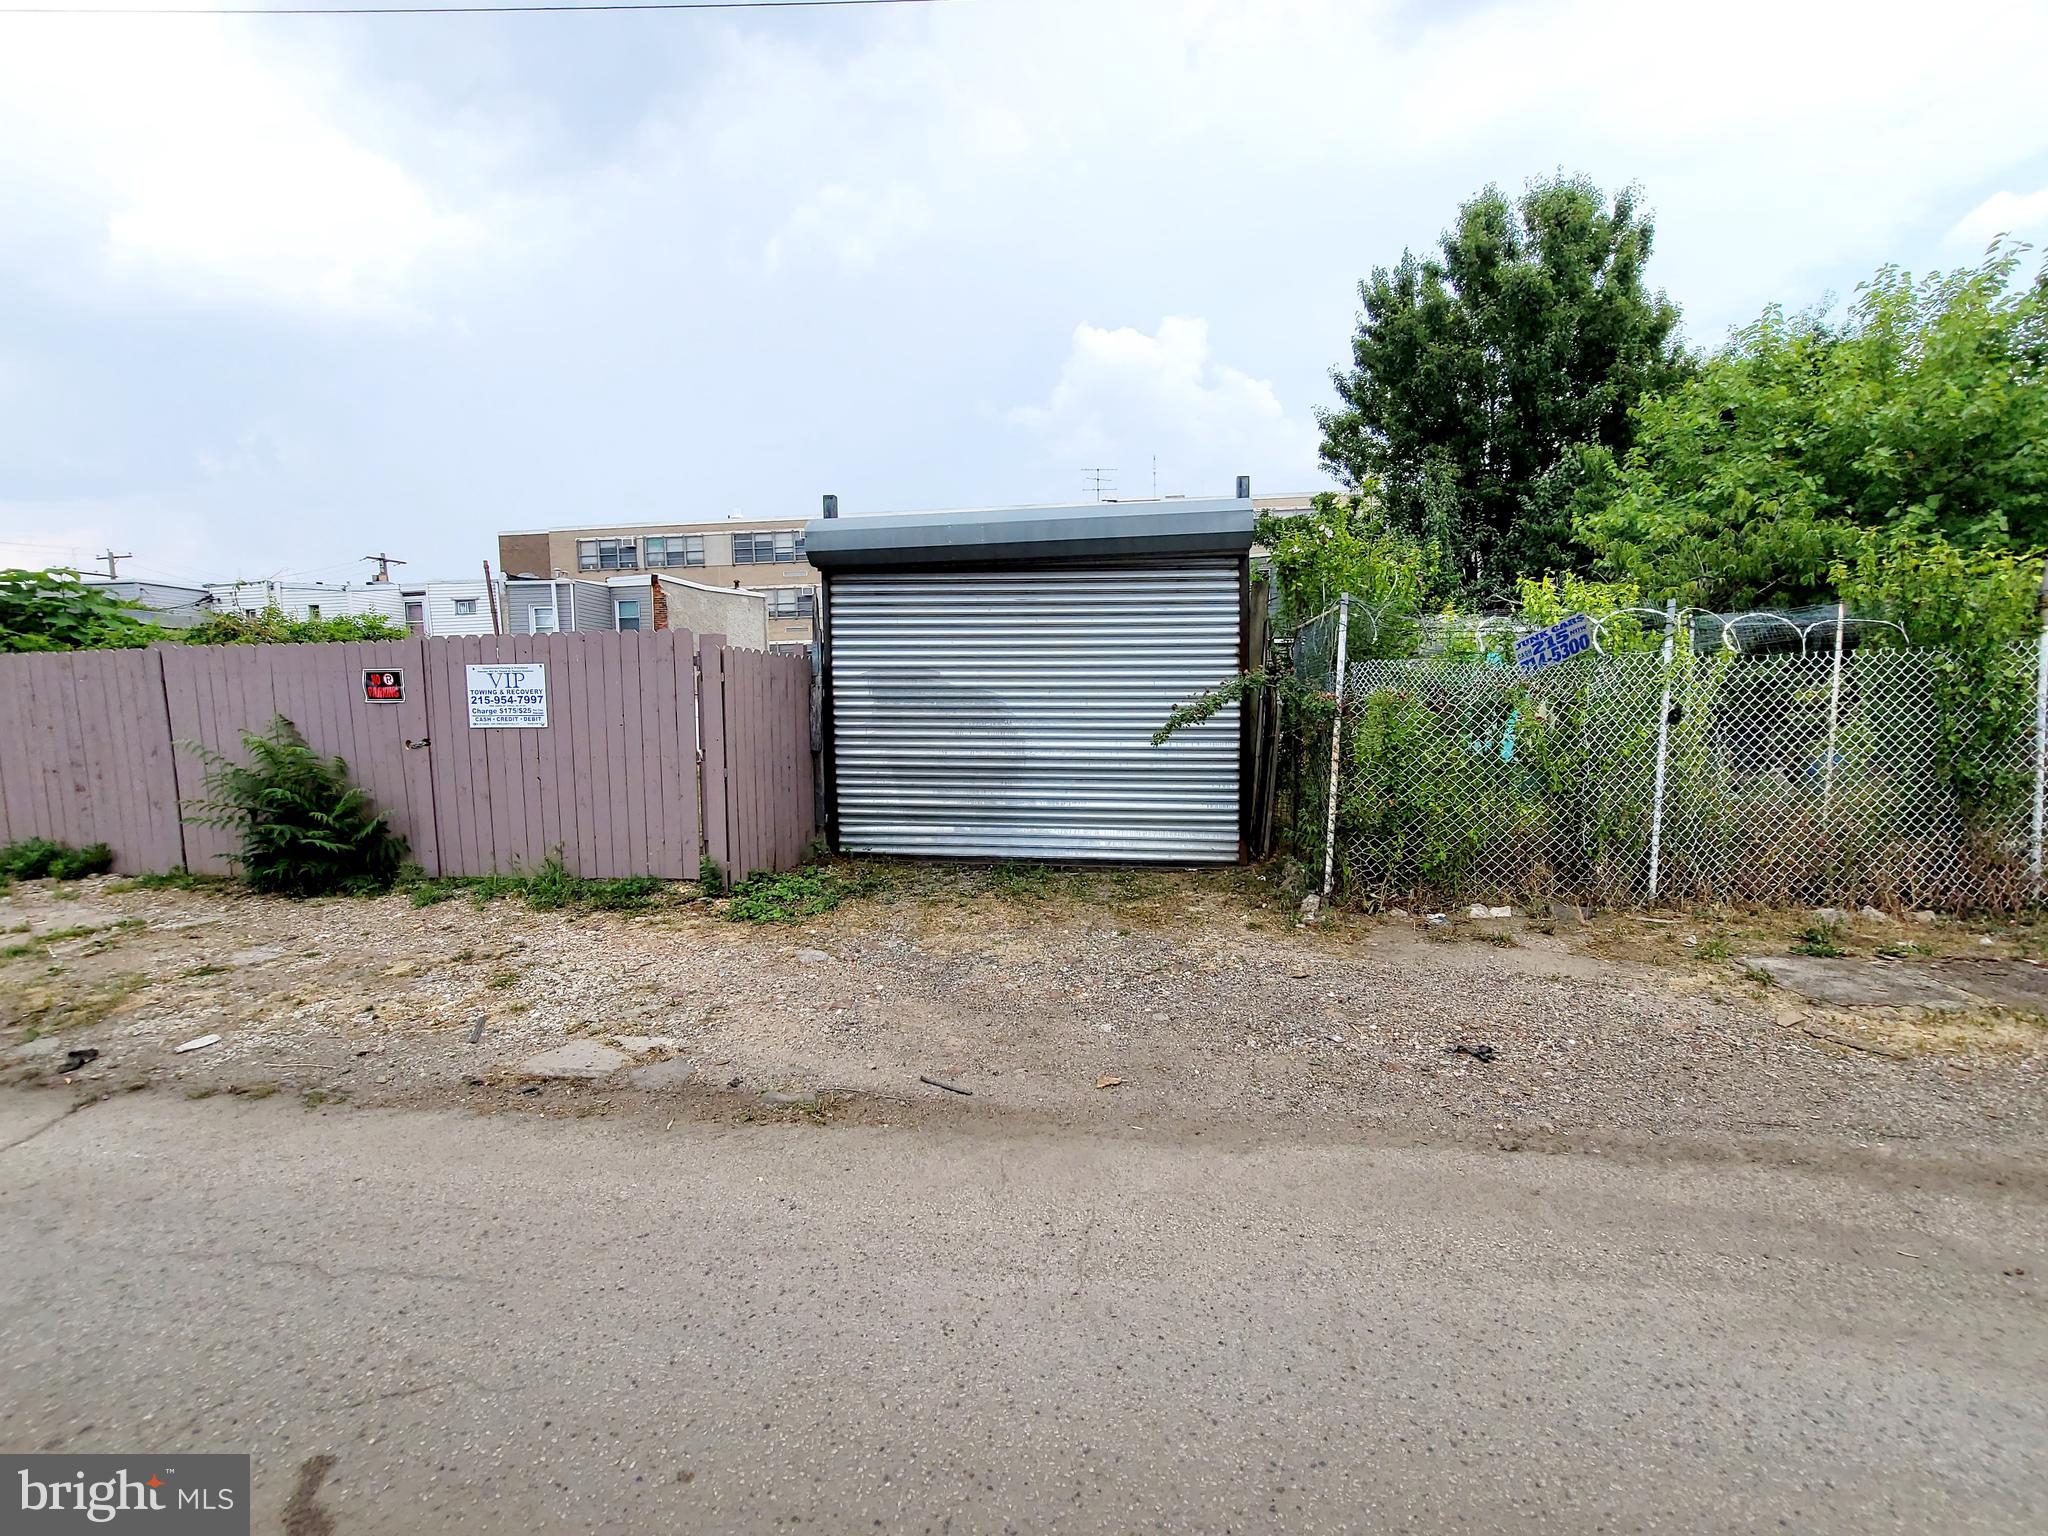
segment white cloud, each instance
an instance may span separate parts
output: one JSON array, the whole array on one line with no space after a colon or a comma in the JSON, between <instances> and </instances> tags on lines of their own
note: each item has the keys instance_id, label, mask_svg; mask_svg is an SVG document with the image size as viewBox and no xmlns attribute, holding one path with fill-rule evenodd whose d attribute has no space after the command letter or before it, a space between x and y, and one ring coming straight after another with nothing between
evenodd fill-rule
<instances>
[{"instance_id":1,"label":"white cloud","mask_svg":"<svg viewBox=\"0 0 2048 1536\"><path fill-rule=\"evenodd\" d=\"M462 137L386 110L333 61L240 28L197 19L13 18L0 57L0 193L17 207L38 205L85 248L54 264L56 281L164 291L180 299L359 313L403 309L433 264L475 250L487 235L481 216L436 187L396 146L447 156Z\"/></svg>"},{"instance_id":2,"label":"white cloud","mask_svg":"<svg viewBox=\"0 0 2048 1536\"><path fill-rule=\"evenodd\" d=\"M0 499L0 567L35 569L62 567L84 570L104 569L102 552L109 549L126 556L119 565L122 576L150 576L171 580L190 580L212 560L201 521L151 496L38 501Z\"/></svg>"},{"instance_id":3,"label":"white cloud","mask_svg":"<svg viewBox=\"0 0 2048 1536\"><path fill-rule=\"evenodd\" d=\"M834 183L805 201L764 247L764 259L770 270L823 255L854 271L872 270L884 255L915 242L931 224L931 211L923 195L913 188L898 185L876 192Z\"/></svg>"},{"instance_id":4,"label":"white cloud","mask_svg":"<svg viewBox=\"0 0 2048 1536\"><path fill-rule=\"evenodd\" d=\"M2001 233L2036 240L2048 235L2048 187L2028 195L2021 195L2005 189L1995 193L1962 218L1949 232L1944 241L1946 245L1981 250Z\"/></svg>"},{"instance_id":5,"label":"white cloud","mask_svg":"<svg viewBox=\"0 0 2048 1536\"><path fill-rule=\"evenodd\" d=\"M1091 465L1116 465L1126 497L1149 492L1149 463L1155 453L1166 473L1161 490L1217 493L1238 473L1252 473L1256 485L1291 490L1319 481L1316 428L1288 414L1270 383L1214 359L1206 320L1168 316L1153 335L1131 328L1104 329L1084 323L1076 327L1060 376L1044 405L1017 407L1006 413L1007 422L1040 438L1069 473Z\"/></svg>"}]
</instances>

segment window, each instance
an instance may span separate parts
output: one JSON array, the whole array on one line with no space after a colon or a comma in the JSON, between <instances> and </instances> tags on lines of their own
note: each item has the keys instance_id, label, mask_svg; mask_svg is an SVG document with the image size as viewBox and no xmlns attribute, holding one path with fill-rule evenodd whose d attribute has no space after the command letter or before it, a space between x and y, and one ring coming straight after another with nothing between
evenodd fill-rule
<instances>
[{"instance_id":1,"label":"window","mask_svg":"<svg viewBox=\"0 0 2048 1536\"><path fill-rule=\"evenodd\" d=\"M732 535L734 564L794 563L804 553L800 532L784 531L779 532L737 533Z\"/></svg>"},{"instance_id":2,"label":"window","mask_svg":"<svg viewBox=\"0 0 2048 1536\"><path fill-rule=\"evenodd\" d=\"M308 620L311 622L319 622L321 618L321 609L319 604L308 604Z\"/></svg>"},{"instance_id":3,"label":"window","mask_svg":"<svg viewBox=\"0 0 2048 1536\"><path fill-rule=\"evenodd\" d=\"M639 568L637 540L627 538L598 538L577 540L578 566L580 570L631 570Z\"/></svg>"},{"instance_id":4,"label":"window","mask_svg":"<svg viewBox=\"0 0 2048 1536\"><path fill-rule=\"evenodd\" d=\"M702 566L706 563L703 535L673 535L662 537L649 537L644 542L645 565L649 568Z\"/></svg>"},{"instance_id":5,"label":"window","mask_svg":"<svg viewBox=\"0 0 2048 1536\"><path fill-rule=\"evenodd\" d=\"M415 636L423 634L425 629L424 618L424 600L409 599L404 602L405 619L409 630Z\"/></svg>"},{"instance_id":6,"label":"window","mask_svg":"<svg viewBox=\"0 0 2048 1536\"><path fill-rule=\"evenodd\" d=\"M553 604L535 604L529 611L529 632L533 634L552 634L558 632L557 611Z\"/></svg>"},{"instance_id":7,"label":"window","mask_svg":"<svg viewBox=\"0 0 2048 1536\"><path fill-rule=\"evenodd\" d=\"M640 605L638 600L619 600L616 605L617 627L620 631L636 631L640 629Z\"/></svg>"},{"instance_id":8,"label":"window","mask_svg":"<svg viewBox=\"0 0 2048 1536\"><path fill-rule=\"evenodd\" d=\"M477 613L477 598L458 598L453 601L454 612L457 617L474 617Z\"/></svg>"},{"instance_id":9,"label":"window","mask_svg":"<svg viewBox=\"0 0 2048 1536\"><path fill-rule=\"evenodd\" d=\"M786 587L767 589L770 616L780 618L811 618L815 611L815 590L809 587Z\"/></svg>"}]
</instances>

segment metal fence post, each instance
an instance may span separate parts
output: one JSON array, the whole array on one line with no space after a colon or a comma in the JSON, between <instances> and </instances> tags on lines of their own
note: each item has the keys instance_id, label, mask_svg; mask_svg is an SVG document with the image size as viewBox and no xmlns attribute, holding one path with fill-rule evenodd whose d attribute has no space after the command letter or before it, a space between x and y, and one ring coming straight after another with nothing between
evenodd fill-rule
<instances>
[{"instance_id":1,"label":"metal fence post","mask_svg":"<svg viewBox=\"0 0 2048 1536\"><path fill-rule=\"evenodd\" d=\"M2032 812L2030 872L2038 891L2043 874L2044 811L2048 811L2048 568L2045 568L2038 602L2041 628L2037 643L2037 674L2035 720L2034 786Z\"/></svg>"},{"instance_id":2,"label":"metal fence post","mask_svg":"<svg viewBox=\"0 0 2048 1536\"><path fill-rule=\"evenodd\" d=\"M1348 644L1348 620L1351 598L1348 593L1341 596L1338 611L1339 630L1335 666L1335 709L1333 715L1330 755L1330 777L1326 816L1325 861L1321 894L1327 902L1334 882L1334 847L1339 779L1341 731Z\"/></svg>"},{"instance_id":3,"label":"metal fence post","mask_svg":"<svg viewBox=\"0 0 2048 1536\"><path fill-rule=\"evenodd\" d=\"M1827 829L1831 819L1831 809L1838 735L1845 621L1845 604L1838 602L1835 629L1835 642L1832 666L1828 737L1824 773L1823 804L1823 830Z\"/></svg>"},{"instance_id":4,"label":"metal fence post","mask_svg":"<svg viewBox=\"0 0 2048 1536\"><path fill-rule=\"evenodd\" d=\"M1655 763L1648 885L1648 894L1653 901L1658 895L1661 869L1661 844L1672 697L1672 669L1677 613L1676 599L1667 599L1666 624L1661 656L1664 679L1659 712L1657 753Z\"/></svg>"}]
</instances>

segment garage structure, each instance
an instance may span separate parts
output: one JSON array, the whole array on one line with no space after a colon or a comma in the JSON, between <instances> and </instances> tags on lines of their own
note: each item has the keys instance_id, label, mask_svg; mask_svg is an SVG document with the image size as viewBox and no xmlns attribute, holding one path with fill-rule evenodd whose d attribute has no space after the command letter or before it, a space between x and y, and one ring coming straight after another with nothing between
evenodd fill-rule
<instances>
[{"instance_id":1,"label":"garage structure","mask_svg":"<svg viewBox=\"0 0 2048 1536\"><path fill-rule=\"evenodd\" d=\"M1243 856L1243 733L1235 703L1156 747L1150 739L1175 707L1245 668L1250 650L1249 560L1255 511L1248 498L818 519L805 529L809 559L823 573L826 776L832 829L842 851L1124 862L1231 863Z\"/></svg>"}]
</instances>

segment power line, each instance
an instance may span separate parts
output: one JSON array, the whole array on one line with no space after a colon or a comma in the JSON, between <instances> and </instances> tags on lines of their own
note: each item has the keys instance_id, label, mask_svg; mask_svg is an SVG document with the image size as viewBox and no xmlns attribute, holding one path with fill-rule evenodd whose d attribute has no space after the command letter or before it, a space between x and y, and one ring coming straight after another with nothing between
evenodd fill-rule
<instances>
[{"instance_id":1,"label":"power line","mask_svg":"<svg viewBox=\"0 0 2048 1536\"><path fill-rule=\"evenodd\" d=\"M99 6L0 6L0 15L160 16L302 16L484 14L599 12L709 11L835 8L941 4L950 0L585 0L545 0L530 4L372 5L354 6L217 6L189 7Z\"/></svg>"}]
</instances>

